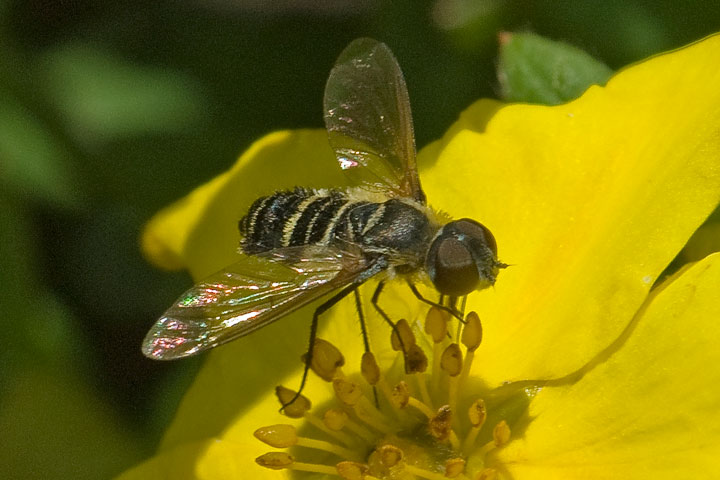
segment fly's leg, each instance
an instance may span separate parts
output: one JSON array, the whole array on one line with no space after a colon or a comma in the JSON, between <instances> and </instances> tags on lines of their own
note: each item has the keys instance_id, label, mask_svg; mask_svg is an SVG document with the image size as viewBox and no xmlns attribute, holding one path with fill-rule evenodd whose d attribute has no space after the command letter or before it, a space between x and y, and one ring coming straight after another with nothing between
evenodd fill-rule
<instances>
[{"instance_id":1,"label":"fly's leg","mask_svg":"<svg viewBox=\"0 0 720 480\"><path fill-rule=\"evenodd\" d=\"M304 370L299 389L295 394L291 400L283 404L280 411L295 402L299 397L305 385L312 360L318 324L319 316L325 312L349 294L357 289L360 284L353 284L346 287L318 307L314 312L310 331L309 346L305 360ZM363 323L363 332L364 330L364 321Z\"/></svg>"},{"instance_id":2,"label":"fly's leg","mask_svg":"<svg viewBox=\"0 0 720 480\"><path fill-rule=\"evenodd\" d=\"M363 339L364 347L366 353L370 353L370 347L368 335L366 326L365 319L362 308L361 300L359 291L357 288L354 290L356 306L358 317L360 321L361 331ZM379 406L379 400L376 387L372 384L373 393L376 406Z\"/></svg>"},{"instance_id":3,"label":"fly's leg","mask_svg":"<svg viewBox=\"0 0 720 480\"><path fill-rule=\"evenodd\" d=\"M442 303L437 303L425 298L411 282L407 282L410 289L417 299L429 305L436 307L449 313L456 318L462 323L466 323L463 317L463 313L456 308L457 297L449 296L448 299L448 305L443 305L442 302L444 298L441 294L440 301ZM464 301L463 303L463 311L464 309Z\"/></svg>"},{"instance_id":4,"label":"fly's leg","mask_svg":"<svg viewBox=\"0 0 720 480\"><path fill-rule=\"evenodd\" d=\"M376 310L380 315L390 326L393 332L399 341L399 342L404 354L408 354L404 344L401 336L398 330L396 325L379 305L378 302L381 293L385 285L384 281L380 281L377 286L375 291L372 297L371 302Z\"/></svg>"}]
</instances>

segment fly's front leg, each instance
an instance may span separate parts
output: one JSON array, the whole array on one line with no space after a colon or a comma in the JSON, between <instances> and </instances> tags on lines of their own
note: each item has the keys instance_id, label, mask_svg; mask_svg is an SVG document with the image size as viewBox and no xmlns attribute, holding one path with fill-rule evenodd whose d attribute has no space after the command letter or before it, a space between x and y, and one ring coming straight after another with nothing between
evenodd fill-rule
<instances>
[{"instance_id":1,"label":"fly's front leg","mask_svg":"<svg viewBox=\"0 0 720 480\"><path fill-rule=\"evenodd\" d=\"M441 295L440 299L440 303L437 303L422 296L422 295L414 284L408 281L407 283L410 289L417 299L427 304L438 308L449 313L456 318L462 323L465 323L463 312L459 311L456 307L457 297L448 297L448 301L449 305L443 305L442 302L445 296ZM463 310L464 308L464 301L463 303Z\"/></svg>"}]
</instances>

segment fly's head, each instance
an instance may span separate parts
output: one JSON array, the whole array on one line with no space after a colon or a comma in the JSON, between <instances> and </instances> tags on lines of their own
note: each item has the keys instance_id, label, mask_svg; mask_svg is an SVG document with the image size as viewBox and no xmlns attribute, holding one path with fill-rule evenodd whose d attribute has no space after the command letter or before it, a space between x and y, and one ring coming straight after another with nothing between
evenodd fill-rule
<instances>
[{"instance_id":1,"label":"fly's head","mask_svg":"<svg viewBox=\"0 0 720 480\"><path fill-rule=\"evenodd\" d=\"M441 294L456 297L464 296L473 291L489 287L494 284L500 268L508 266L497 260L497 246L494 236L485 226L471 219L466 218L453 221L443 226L433 240L426 256L425 265L428 274L434 286Z\"/></svg>"}]
</instances>

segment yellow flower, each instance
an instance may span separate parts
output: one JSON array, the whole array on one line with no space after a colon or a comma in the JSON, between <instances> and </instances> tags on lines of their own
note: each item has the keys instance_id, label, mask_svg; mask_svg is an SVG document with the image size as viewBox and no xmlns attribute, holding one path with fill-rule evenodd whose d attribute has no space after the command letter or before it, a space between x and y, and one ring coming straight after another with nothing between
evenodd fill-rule
<instances>
[{"instance_id":1,"label":"yellow flower","mask_svg":"<svg viewBox=\"0 0 720 480\"><path fill-rule=\"evenodd\" d=\"M653 287L661 273L720 200L720 36L714 36L690 46L634 65L617 74L604 88L592 87L579 100L556 107L505 105L484 99L471 106L445 136L420 152L420 175L430 204L458 218L467 216L485 223L497 237L500 260L513 265L501 273L495 288L471 295L467 305L482 318L483 339L463 388L456 393L458 402L487 399L490 425L508 424L512 433L493 450L471 447L465 472L468 479L490 466L501 478L524 479L551 478L717 478L720 462L720 255L713 254ZM287 473L258 467L254 459L272 449L251 437L256 428L288 421L279 415L274 389L279 383L296 389L303 371L299 355L305 350L311 311L304 309L253 334L213 351L185 398L156 455L120 478L199 478L206 479L287 478ZM230 170L152 219L142 240L148 256L163 266L188 268L196 280L233 262L239 241L235 225L255 197L295 185L320 187L344 184L322 131L276 132L256 142ZM345 356L348 379L358 371L363 348L352 300L344 301L321 319L320 336L336 345ZM382 300L395 317L422 321L426 311L401 284ZM384 374L396 375L387 327L369 312L372 346ZM332 398L333 386L312 377L304 393L320 408ZM297 448L297 461L330 462L306 449ZM468 431L468 420L461 413L453 427L464 436ZM487 426L479 445L493 438Z\"/></svg>"}]
</instances>

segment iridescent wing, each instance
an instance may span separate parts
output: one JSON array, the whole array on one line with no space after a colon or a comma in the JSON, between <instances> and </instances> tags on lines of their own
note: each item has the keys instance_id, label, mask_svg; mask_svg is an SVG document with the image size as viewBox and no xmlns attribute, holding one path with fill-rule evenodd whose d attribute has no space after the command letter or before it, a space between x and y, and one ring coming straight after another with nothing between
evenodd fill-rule
<instances>
[{"instance_id":1,"label":"iridescent wing","mask_svg":"<svg viewBox=\"0 0 720 480\"><path fill-rule=\"evenodd\" d=\"M415 144L409 99L404 78L396 59L388 47L384 44L368 38L361 38L354 41L341 53L327 81L324 100L325 121L330 143L343 170L357 183L371 189L384 191L393 196L408 197L424 203L425 196L421 188L417 170Z\"/></svg>"},{"instance_id":2,"label":"iridescent wing","mask_svg":"<svg viewBox=\"0 0 720 480\"><path fill-rule=\"evenodd\" d=\"M335 290L358 280L367 269L366 261L359 255L330 248L296 247L274 250L264 257L252 256L243 256L240 261L200 282L186 292L167 310L146 335L142 348L143 354L152 359L169 360L190 356L246 335Z\"/></svg>"}]
</instances>

